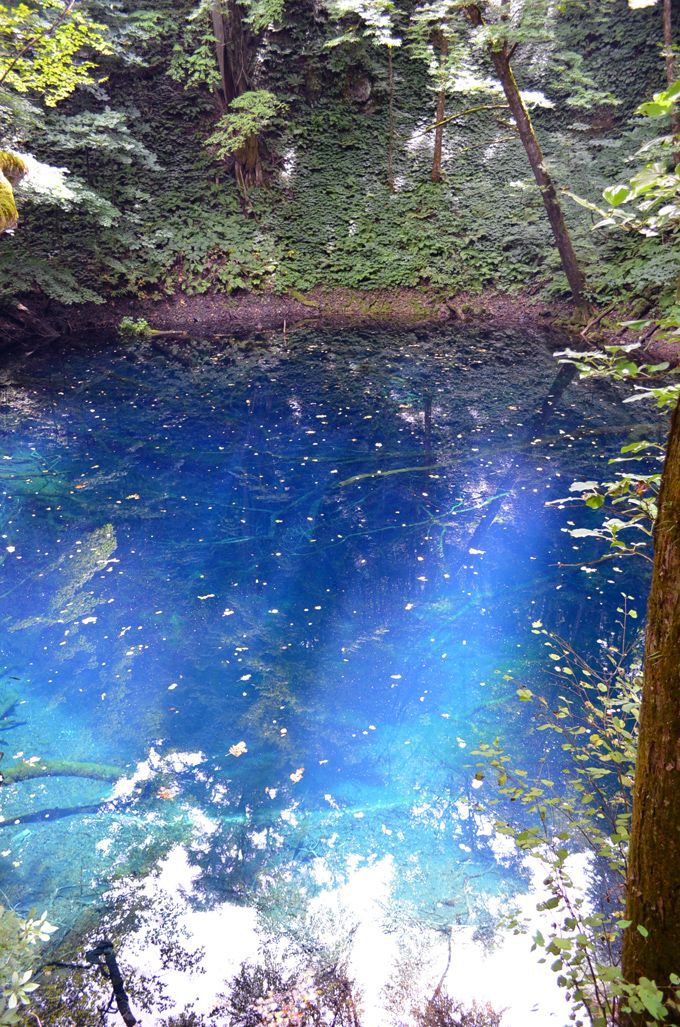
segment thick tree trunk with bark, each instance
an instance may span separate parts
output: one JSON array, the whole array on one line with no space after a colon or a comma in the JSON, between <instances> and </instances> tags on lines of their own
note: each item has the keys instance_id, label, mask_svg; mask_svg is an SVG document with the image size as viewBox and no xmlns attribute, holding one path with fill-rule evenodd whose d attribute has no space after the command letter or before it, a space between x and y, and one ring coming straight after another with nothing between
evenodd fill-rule
<instances>
[{"instance_id":1,"label":"thick tree trunk with bark","mask_svg":"<svg viewBox=\"0 0 680 1027\"><path fill-rule=\"evenodd\" d=\"M226 3L215 3L211 10L211 19L215 43L215 51L220 77L220 86L217 99L222 114L233 100L252 89L258 40L245 19L245 13L236 0L226 0ZM235 176L240 189L245 195L248 186L265 184L262 162L261 141L257 135L253 135L233 156Z\"/></svg>"},{"instance_id":2,"label":"thick tree trunk with bark","mask_svg":"<svg viewBox=\"0 0 680 1027\"><path fill-rule=\"evenodd\" d=\"M554 184L546 168L543 153L535 133L529 112L522 98L511 64L512 50L505 44L499 49L488 48L494 68L502 86L541 195L574 301L579 306L584 304L585 277L579 265ZM465 10L468 18L473 25L480 26L484 23L479 7L470 4Z\"/></svg>"},{"instance_id":3,"label":"thick tree trunk with bark","mask_svg":"<svg viewBox=\"0 0 680 1027\"><path fill-rule=\"evenodd\" d=\"M623 971L627 980L636 983L643 976L655 981L660 988L668 989L670 973L680 974L680 405L674 413L662 480L655 532L655 554L651 591L648 605L644 679L633 808L633 820L628 872L626 917L633 925L624 932ZM646 938L636 929L639 924L649 932ZM679 1024L678 1014L665 1022ZM647 1017L642 1016L638 1023L645 1024Z\"/></svg>"}]
</instances>

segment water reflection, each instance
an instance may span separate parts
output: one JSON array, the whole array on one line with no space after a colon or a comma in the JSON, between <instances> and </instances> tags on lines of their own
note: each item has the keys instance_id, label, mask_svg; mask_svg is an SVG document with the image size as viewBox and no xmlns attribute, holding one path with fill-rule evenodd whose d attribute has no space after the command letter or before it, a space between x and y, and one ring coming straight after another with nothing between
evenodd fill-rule
<instances>
[{"instance_id":1,"label":"water reflection","mask_svg":"<svg viewBox=\"0 0 680 1027\"><path fill-rule=\"evenodd\" d=\"M608 631L619 594L645 591L633 568L610 566L587 575L575 563L563 512L544 507L578 477L597 476L629 428L629 413L611 386L580 383L551 359L560 342L534 334L461 329L427 333L297 332L284 338L97 344L11 358L4 368L2 398L2 585L0 589L6 698L16 694L22 722L0 721L5 767L27 761L94 761L121 769L115 790L93 778L49 775L8 785L2 789L4 890L21 905L50 904L67 921L118 873L143 872L178 842L187 846L195 873L194 896L208 906L226 899L285 907L290 899L277 891L292 873L310 889L344 880L349 867L391 861L393 901L428 924L483 923L490 904L520 887L527 870L499 851L488 821L476 813L472 749L500 733L538 759L546 738L532 733L514 698L518 682L549 690L544 654L529 625L538 618L588 653Z\"/></svg>"}]
</instances>

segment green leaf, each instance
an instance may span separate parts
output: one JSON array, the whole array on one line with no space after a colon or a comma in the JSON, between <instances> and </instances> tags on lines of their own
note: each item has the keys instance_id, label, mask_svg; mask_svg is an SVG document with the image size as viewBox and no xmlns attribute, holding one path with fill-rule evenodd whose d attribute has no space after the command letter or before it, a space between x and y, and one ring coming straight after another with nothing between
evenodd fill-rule
<instances>
[{"instance_id":1,"label":"green leaf","mask_svg":"<svg viewBox=\"0 0 680 1027\"><path fill-rule=\"evenodd\" d=\"M603 192L604 199L613 207L617 207L628 200L632 196L628 186L623 184L619 184L606 188Z\"/></svg>"},{"instance_id":2,"label":"green leaf","mask_svg":"<svg viewBox=\"0 0 680 1027\"><path fill-rule=\"evenodd\" d=\"M642 330L650 326L653 323L647 319L641 319L637 320L633 320L620 322L621 326L629 328L634 331Z\"/></svg>"},{"instance_id":3,"label":"green leaf","mask_svg":"<svg viewBox=\"0 0 680 1027\"><path fill-rule=\"evenodd\" d=\"M663 994L656 986L654 982L643 976L638 983L637 993L640 1000L649 1013L653 1016L655 1020L662 1020L666 1018L667 1014L667 1010L663 1003Z\"/></svg>"},{"instance_id":4,"label":"green leaf","mask_svg":"<svg viewBox=\"0 0 680 1027\"><path fill-rule=\"evenodd\" d=\"M657 117L667 114L669 109L667 105L653 101L649 101L639 105L637 112L652 117Z\"/></svg>"}]
</instances>

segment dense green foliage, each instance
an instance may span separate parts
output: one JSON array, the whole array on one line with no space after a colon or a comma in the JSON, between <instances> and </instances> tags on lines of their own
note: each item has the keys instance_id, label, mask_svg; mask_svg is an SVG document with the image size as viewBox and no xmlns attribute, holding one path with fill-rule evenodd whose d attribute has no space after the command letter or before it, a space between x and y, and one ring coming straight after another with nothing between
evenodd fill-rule
<instances>
[{"instance_id":1,"label":"dense green foliage","mask_svg":"<svg viewBox=\"0 0 680 1027\"><path fill-rule=\"evenodd\" d=\"M25 918L0 905L0 1023L3 1027L24 1022L23 1008L29 1004L31 995L38 987L33 979L37 953L38 943L47 941L56 928L48 923L46 913L39 917L31 915Z\"/></svg>"},{"instance_id":2,"label":"dense green foliage","mask_svg":"<svg viewBox=\"0 0 680 1027\"><path fill-rule=\"evenodd\" d=\"M145 0L132 10L92 0L77 11L57 0L14 9L21 26L6 18L0 43L5 64L21 54L9 75L0 74L0 111L7 149L32 156L31 172L19 190L20 228L0 240L0 297L37 290L66 304L124 294L146 297L243 289L306 290L321 286L392 287L430 284L448 292L533 287L549 295L567 293L542 203L481 43L460 12L461 4L336 4L224 3L222 18L228 29L222 50L215 48L214 10L209 3L175 5L166 0ZM604 188L652 133L636 106L664 85L658 8L631 10L624 0L595 5L572 3L546 20L542 2L523 3L510 35L518 50L512 59L554 179L596 206ZM611 237L591 231L593 212L564 199L567 220L593 290L602 295L649 290L670 300L679 257L667 238ZM442 183L430 181L436 92L447 93ZM256 161L264 168L262 186L237 172ZM60 54L60 75L42 60L48 41ZM387 150L392 134L394 189L388 189ZM431 40L437 25L447 37L446 56ZM27 48L28 32L50 34Z\"/></svg>"}]
</instances>

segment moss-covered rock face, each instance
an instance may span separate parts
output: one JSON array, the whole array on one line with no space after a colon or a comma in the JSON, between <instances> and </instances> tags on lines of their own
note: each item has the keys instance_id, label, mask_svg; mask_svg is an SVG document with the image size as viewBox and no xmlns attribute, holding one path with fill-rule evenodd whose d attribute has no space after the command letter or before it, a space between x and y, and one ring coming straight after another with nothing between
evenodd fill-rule
<instances>
[{"instance_id":1,"label":"moss-covered rock face","mask_svg":"<svg viewBox=\"0 0 680 1027\"><path fill-rule=\"evenodd\" d=\"M0 233L15 227L18 221L18 214L11 184L4 175L0 171Z\"/></svg>"},{"instance_id":2,"label":"moss-covered rock face","mask_svg":"<svg viewBox=\"0 0 680 1027\"><path fill-rule=\"evenodd\" d=\"M8 151L0 150L0 232L15 228L18 222L18 213L14 196L13 189L26 174L28 167L22 158Z\"/></svg>"},{"instance_id":3,"label":"moss-covered rock face","mask_svg":"<svg viewBox=\"0 0 680 1027\"><path fill-rule=\"evenodd\" d=\"M0 150L0 169L5 177L9 182L11 186L16 186L28 171L28 166L24 159L17 155L8 151Z\"/></svg>"}]
</instances>

